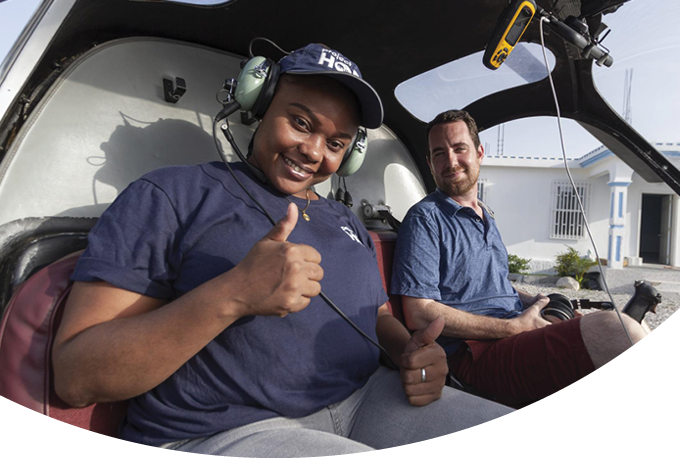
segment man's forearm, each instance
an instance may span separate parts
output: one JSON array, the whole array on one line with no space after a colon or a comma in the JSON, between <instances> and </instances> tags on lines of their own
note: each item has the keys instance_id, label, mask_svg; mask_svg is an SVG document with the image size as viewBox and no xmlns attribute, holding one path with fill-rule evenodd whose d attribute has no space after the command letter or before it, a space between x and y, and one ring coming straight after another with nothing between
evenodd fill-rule
<instances>
[{"instance_id":1,"label":"man's forearm","mask_svg":"<svg viewBox=\"0 0 680 461\"><path fill-rule=\"evenodd\" d=\"M467 339L498 339L508 337L523 331L518 328L517 322L512 319L501 319L473 314L448 306L433 300L402 296L402 300L407 326L412 329L421 329L437 317L441 316L445 318L444 336Z\"/></svg>"}]
</instances>

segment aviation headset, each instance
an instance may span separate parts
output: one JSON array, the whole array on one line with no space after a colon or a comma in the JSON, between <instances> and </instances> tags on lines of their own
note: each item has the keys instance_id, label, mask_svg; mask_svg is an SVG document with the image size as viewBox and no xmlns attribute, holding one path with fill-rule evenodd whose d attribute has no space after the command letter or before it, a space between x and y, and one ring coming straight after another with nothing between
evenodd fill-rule
<instances>
[{"instance_id":1,"label":"aviation headset","mask_svg":"<svg viewBox=\"0 0 680 461\"><path fill-rule=\"evenodd\" d=\"M552 316L557 318L562 321L571 319L575 317L574 308L569 298L559 293L548 294L550 300L548 305L541 310L541 315L545 318L548 316Z\"/></svg>"},{"instance_id":2,"label":"aviation headset","mask_svg":"<svg viewBox=\"0 0 680 461\"><path fill-rule=\"evenodd\" d=\"M234 97L242 112L249 112L254 119L261 120L264 116L274 96L281 72L280 64L262 56L253 56L251 51L251 58L242 64L242 68L237 78ZM356 173L364 161L367 149L367 132L365 128L360 126L350 145L347 149L340 166L336 173L338 176L345 177Z\"/></svg>"}]
</instances>

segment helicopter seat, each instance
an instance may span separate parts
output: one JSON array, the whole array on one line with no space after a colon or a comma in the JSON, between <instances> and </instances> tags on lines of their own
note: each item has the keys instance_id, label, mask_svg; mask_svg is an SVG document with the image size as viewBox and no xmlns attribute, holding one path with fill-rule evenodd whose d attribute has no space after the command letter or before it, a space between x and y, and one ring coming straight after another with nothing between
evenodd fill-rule
<instances>
[{"instance_id":1,"label":"helicopter seat","mask_svg":"<svg viewBox=\"0 0 680 461\"><path fill-rule=\"evenodd\" d=\"M383 287L389 298L387 303L393 316L398 319L401 323L405 323L402 309L401 298L399 295L392 295L389 290L392 271L393 257L395 249L397 234L391 231L369 231L375 246L378 265L383 283Z\"/></svg>"},{"instance_id":2,"label":"helicopter seat","mask_svg":"<svg viewBox=\"0 0 680 461\"><path fill-rule=\"evenodd\" d=\"M42 269L18 286L6 308L0 328L0 395L25 407L69 424L109 436L117 436L118 428L127 408L127 402L99 403L82 408L72 408L57 396L54 390L53 374L51 356L54 337L60 322L63 309L72 285L70 277L81 252L75 252Z\"/></svg>"},{"instance_id":3,"label":"helicopter seat","mask_svg":"<svg viewBox=\"0 0 680 461\"><path fill-rule=\"evenodd\" d=\"M54 338L60 323L63 310L72 286L70 277L82 251L77 251L43 267L13 289L13 294L6 307L0 327L0 395L30 409L72 425L102 434L117 437L118 429L127 409L127 402L99 403L82 408L72 408L55 394L51 356ZM396 233L387 231L369 231L376 247L377 259L384 287L388 291ZM394 316L403 322L400 300L398 296L390 296L388 304Z\"/></svg>"}]
</instances>

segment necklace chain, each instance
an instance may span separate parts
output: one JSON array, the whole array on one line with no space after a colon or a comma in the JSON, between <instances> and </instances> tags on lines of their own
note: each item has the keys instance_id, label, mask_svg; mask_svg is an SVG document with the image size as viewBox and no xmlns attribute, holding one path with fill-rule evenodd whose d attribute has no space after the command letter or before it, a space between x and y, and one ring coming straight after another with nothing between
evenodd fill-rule
<instances>
[{"instance_id":1,"label":"necklace chain","mask_svg":"<svg viewBox=\"0 0 680 461\"><path fill-rule=\"evenodd\" d=\"M310 204L310 202L309 189L306 189L306 198L307 202L304 208L301 209L296 203L296 206L299 210L301 213L304 220L309 222L310 218L306 211ZM285 196L286 200L287 200L291 203L293 203L288 196Z\"/></svg>"}]
</instances>

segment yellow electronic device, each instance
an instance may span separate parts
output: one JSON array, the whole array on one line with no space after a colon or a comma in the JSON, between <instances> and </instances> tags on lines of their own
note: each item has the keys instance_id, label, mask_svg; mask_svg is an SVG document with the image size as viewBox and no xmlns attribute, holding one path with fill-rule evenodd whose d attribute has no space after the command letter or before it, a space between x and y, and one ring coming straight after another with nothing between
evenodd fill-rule
<instances>
[{"instance_id":1,"label":"yellow electronic device","mask_svg":"<svg viewBox=\"0 0 680 461\"><path fill-rule=\"evenodd\" d=\"M501 64L505 61L517 43L528 26L536 11L536 5L534 0L513 0L503 12L497 24L491 39L487 45L483 58L483 64L488 68L492 70L499 68Z\"/></svg>"}]
</instances>

